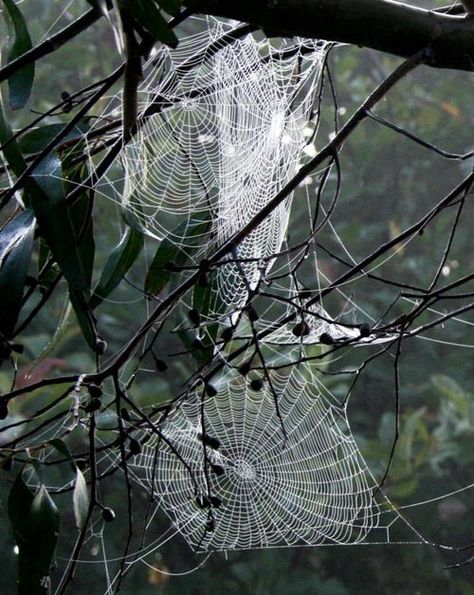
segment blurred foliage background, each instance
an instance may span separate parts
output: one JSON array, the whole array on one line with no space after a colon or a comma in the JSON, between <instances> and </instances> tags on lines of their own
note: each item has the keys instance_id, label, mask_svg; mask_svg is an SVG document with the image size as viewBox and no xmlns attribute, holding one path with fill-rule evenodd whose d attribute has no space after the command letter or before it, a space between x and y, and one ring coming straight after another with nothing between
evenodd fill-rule
<instances>
[{"instance_id":1,"label":"blurred foliage background","mask_svg":"<svg viewBox=\"0 0 474 595\"><path fill-rule=\"evenodd\" d=\"M122 593L210 594L218 593L343 595L373 593L399 594L412 593L474 594L474 564L447 570L444 565L454 560L434 547L414 545L375 545L257 551L213 555L197 572L174 577L136 563L124 585ZM417 338L405 342L401 362L401 402L400 437L385 491L395 505L403 506L436 498L474 482L474 404L472 384L472 316L465 325L452 322L429 333L432 340ZM382 127L368 121L351 136L340 157L343 174L342 194L332 221L337 233L355 258L368 252L418 218L472 167L472 163L449 162ZM378 108L379 114L447 150L462 153L472 148L474 117L471 76L466 73L433 70L423 67L403 81ZM119 62L110 26L103 20L38 64L34 92L26 111L9 114L14 129L28 123L35 111L43 112L59 101L61 92L73 92L110 72ZM350 401L349 418L354 434L372 472L379 480L385 470L394 434L393 362L387 355L366 369ZM93 357L85 348L74 320L31 372L31 364L43 353L65 311L64 287L20 338L26 349L18 359L20 379L32 373L35 380L56 372L73 373L94 367ZM342 46L331 53L330 64L338 98L338 117L342 124L369 92L399 63L396 59L367 50ZM150 239L141 258L101 311L101 330L113 353L146 316L147 304L139 290L156 245ZM429 540L455 545L474 542L472 490L404 511L407 517ZM417 285L425 285L435 269L453 218L447 213L421 236L402 248L376 272ZM24 0L21 4L35 43L83 12L86 2L52 2L48 0ZM161 402L173 395L187 375L186 358L171 358L165 374L145 373L135 388L134 397L144 406ZM96 269L99 273L112 247L120 240L121 218L116 204L100 196L95 205ZM123 550L127 511L122 479L113 477L104 490L105 503L116 511L117 519L105 527L104 534L108 558L113 559ZM474 207L468 203L444 276L468 274L474 268L472 225ZM2 470L0 554L0 592L14 593L15 569L14 544L5 515L5 495L10 480ZM376 319L396 296L398 290L365 280L357 285L357 301ZM182 542L160 548L152 562L166 572L181 573L200 564ZM79 572L70 592L103 593L104 564L96 563ZM67 494L60 496L62 526L58 556L70 551L75 535ZM324 145L333 129L333 110L327 89L321 130L316 140L317 149ZM330 390L344 396L349 381L337 375L327 379ZM15 403L14 418L26 418L34 405L27 397ZM344 269L322 253L319 262L332 278ZM332 230L324 230L321 242L337 251L339 245ZM48 389L35 399L35 407L54 398L56 389ZM0 389L7 391L12 376L4 369L0 369ZM167 519L157 519L151 533L159 536L166 529ZM175 344L161 346L163 357L182 348L177 338ZM93 540L88 545L91 557L100 550ZM67 121L67 115L51 117L50 122ZM296 209L294 221L306 215ZM418 2L425 7L433 2Z\"/></svg>"}]
</instances>

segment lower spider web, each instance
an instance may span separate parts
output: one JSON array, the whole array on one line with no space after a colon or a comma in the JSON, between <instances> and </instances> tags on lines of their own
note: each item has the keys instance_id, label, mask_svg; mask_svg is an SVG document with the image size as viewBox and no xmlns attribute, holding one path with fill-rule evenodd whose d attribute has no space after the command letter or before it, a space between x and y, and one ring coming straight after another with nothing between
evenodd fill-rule
<instances>
[{"instance_id":1,"label":"lower spider web","mask_svg":"<svg viewBox=\"0 0 474 595\"><path fill-rule=\"evenodd\" d=\"M379 525L381 507L374 497L377 486L367 467L352 435L344 409L321 386L313 374L310 366L305 364L272 377L272 388L267 384L259 391L252 390L241 376L228 381L213 398L206 398L203 406L201 394L195 392L159 426L164 440L154 437L130 466L140 483L157 494L161 505L190 546L197 551L265 548L279 546L318 545L360 543ZM276 395L282 420L278 417L275 405ZM283 440L282 423L288 438Z\"/></svg>"}]
</instances>

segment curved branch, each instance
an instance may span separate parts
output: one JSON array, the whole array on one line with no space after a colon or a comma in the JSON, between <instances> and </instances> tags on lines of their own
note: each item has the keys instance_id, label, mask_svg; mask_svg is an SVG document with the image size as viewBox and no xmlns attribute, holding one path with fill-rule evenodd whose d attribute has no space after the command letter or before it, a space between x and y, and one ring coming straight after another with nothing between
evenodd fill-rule
<instances>
[{"instance_id":1,"label":"curved branch","mask_svg":"<svg viewBox=\"0 0 474 595\"><path fill-rule=\"evenodd\" d=\"M238 0L185 0L185 5L195 12L230 18L256 25L266 30L278 32L284 36L299 36L324 39L370 48L406 58L427 47L432 48L433 53L428 65L435 67L474 71L474 20L464 15L453 15L414 7L391 0Z\"/></svg>"}]
</instances>

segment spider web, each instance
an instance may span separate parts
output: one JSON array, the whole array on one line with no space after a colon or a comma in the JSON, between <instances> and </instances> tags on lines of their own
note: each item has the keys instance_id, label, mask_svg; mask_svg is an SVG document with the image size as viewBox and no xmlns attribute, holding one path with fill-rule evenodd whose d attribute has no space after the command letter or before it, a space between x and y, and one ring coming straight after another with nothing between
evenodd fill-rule
<instances>
[{"instance_id":1,"label":"spider web","mask_svg":"<svg viewBox=\"0 0 474 595\"><path fill-rule=\"evenodd\" d=\"M162 48L145 67L146 77L139 91L139 120L137 133L120 154L124 170L122 195L116 198L147 234L161 240L165 237L195 262L213 249L223 244L255 216L295 174L306 139L303 132L312 116L323 65L328 46L326 42L271 40L248 34L241 38L227 22L209 19L193 19L205 31L182 39L177 49ZM292 196L292 194L236 247L234 255L241 264L229 263L218 268L213 281L217 300L228 306L241 307L264 273L272 266L271 255L278 252L286 233ZM113 113L109 105L104 113L104 119Z\"/></svg>"},{"instance_id":2,"label":"spider web","mask_svg":"<svg viewBox=\"0 0 474 595\"><path fill-rule=\"evenodd\" d=\"M131 465L138 481L155 493L176 527L195 550L247 549L280 546L359 543L379 522L379 506L372 495L376 486L353 438L345 411L320 383L309 365L303 365L272 375L271 387L266 383L261 390L253 390L245 378L236 377L223 383L215 397L207 398L195 391L158 426L165 442L155 436L146 444L142 453ZM281 421L276 414L275 397L279 402ZM286 433L286 441L282 433L282 424Z\"/></svg>"}]
</instances>

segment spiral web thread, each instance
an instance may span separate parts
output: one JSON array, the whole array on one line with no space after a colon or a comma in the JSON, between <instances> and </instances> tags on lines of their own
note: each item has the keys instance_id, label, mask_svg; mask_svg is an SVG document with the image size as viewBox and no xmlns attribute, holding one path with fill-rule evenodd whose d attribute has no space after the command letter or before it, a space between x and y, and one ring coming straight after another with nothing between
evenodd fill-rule
<instances>
[{"instance_id":1,"label":"spiral web thread","mask_svg":"<svg viewBox=\"0 0 474 595\"><path fill-rule=\"evenodd\" d=\"M149 73L139 94L141 119L138 133L121 154L125 173L122 204L140 220L148 233L160 239L165 236L194 257L201 257L211 248L221 245L249 222L295 174L305 139L302 131L310 118L327 46L325 42L274 42L248 35L231 43L218 42L230 29L225 23L208 19L205 33L183 39L176 50L163 49L147 66ZM217 296L225 305L240 306L245 302L249 289L254 289L262 273L261 261L278 252L286 232L291 195L239 244L235 256L244 261L240 266L230 263L219 268L215 281ZM208 229L199 233L189 232L195 220L208 220ZM215 50L205 53L202 48L210 46Z\"/></svg>"},{"instance_id":2,"label":"spiral web thread","mask_svg":"<svg viewBox=\"0 0 474 595\"><path fill-rule=\"evenodd\" d=\"M377 533L383 543L391 542L389 526L400 517L379 489L354 441L345 410L319 382L314 368L304 363L283 373L272 372L272 387L267 382L260 391L252 390L244 378L223 377L216 397L204 399L201 392L193 392L157 425L160 437L146 429L141 437L143 452L128 462L132 476L152 494L171 519L175 528L196 551L207 551L292 546L367 543ZM327 44L300 40L276 42L250 35L227 42L220 41L233 30L230 24L212 19L199 19L203 32L181 39L177 50L161 49L146 66L147 75L139 94L140 121L137 134L122 152L123 190L117 200L136 218L149 236L172 243L196 263L229 239L252 219L296 173L306 141L305 128L312 118L315 133L318 123L313 110ZM266 277L285 238L291 206L291 195L237 246L233 255L241 264L223 263L212 273L214 298L235 311L245 305L251 291ZM309 327L308 335L296 338L288 324L266 337L267 344L294 346L316 343L324 331L337 340L360 339L360 332L353 327L335 324L321 304L309 306L289 302L286 314L299 314ZM220 441L217 449L203 443L208 435ZM108 107L107 116L115 115Z\"/></svg>"},{"instance_id":3,"label":"spiral web thread","mask_svg":"<svg viewBox=\"0 0 474 595\"><path fill-rule=\"evenodd\" d=\"M296 173L305 143L304 129L311 117L327 45L320 42L272 42L249 35L221 47L218 40L230 30L227 24L210 19L205 21L205 32L183 40L177 50L164 49L151 60L140 96L141 119L138 133L121 154L125 175L121 202L154 238L165 237L196 261L240 231ZM344 409L324 390L309 366L300 366L282 374L272 373L272 384L254 392L243 378L223 378L217 396L202 403L200 392L191 393L158 428L163 439L148 436L142 454L129 463L137 480L156 496L178 530L195 550L228 550L278 546L359 543L378 525L379 511L372 494L376 486L353 439ZM245 304L251 291L265 277L286 236L292 194L240 243L232 256L241 263L226 262L213 272L212 289L215 301L237 310ZM316 306L311 321L312 338L329 329L347 339L350 332L326 321L328 316L322 306ZM205 435L219 439L219 449L203 445Z\"/></svg>"},{"instance_id":4,"label":"spiral web thread","mask_svg":"<svg viewBox=\"0 0 474 595\"><path fill-rule=\"evenodd\" d=\"M359 543L378 525L379 507L373 497L375 484L353 438L345 412L319 382L308 364L302 365L284 373L272 374L273 392L267 384L259 391L251 389L245 379L238 377L226 381L216 396L205 400L201 416L202 394L195 392L160 425L160 430L169 446L155 438L148 442L140 456L131 463L131 468L140 483L157 494L161 504L179 531L193 548L199 550L249 549L282 546ZM275 393L278 399L282 420L276 414ZM285 442L282 433L282 423L288 436ZM181 461L177 459L174 449L180 453ZM219 439L219 444L212 442L211 437Z\"/></svg>"}]
</instances>

